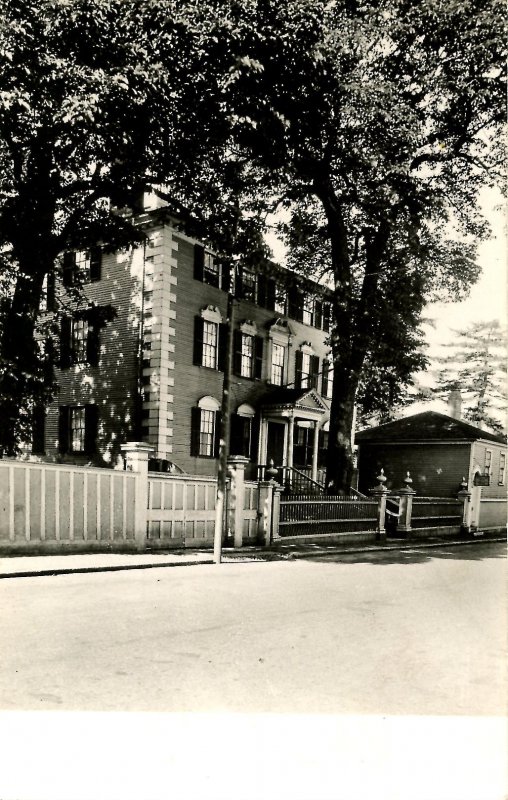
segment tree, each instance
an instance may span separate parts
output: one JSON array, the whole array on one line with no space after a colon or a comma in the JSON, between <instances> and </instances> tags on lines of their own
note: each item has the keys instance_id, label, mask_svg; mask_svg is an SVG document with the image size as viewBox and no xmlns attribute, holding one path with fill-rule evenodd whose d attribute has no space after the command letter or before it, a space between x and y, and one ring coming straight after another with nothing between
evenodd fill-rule
<instances>
[{"instance_id":1,"label":"tree","mask_svg":"<svg viewBox=\"0 0 508 800\"><path fill-rule=\"evenodd\" d=\"M443 346L450 352L444 355L434 358L430 373L434 378L434 386L420 393L421 399L431 399L436 397L447 401L451 392L459 390L462 400L462 412L465 419L478 426L488 428L497 433L502 433L505 428L503 423L506 419L506 380L508 357L506 332L497 320L473 323L463 330L454 330L455 339Z\"/></svg>"},{"instance_id":2,"label":"tree","mask_svg":"<svg viewBox=\"0 0 508 800\"><path fill-rule=\"evenodd\" d=\"M188 78L193 39L189 19L178 13L178 4L167 0L157 4L123 0L19 0L2 2L0 38L3 66L0 81L0 243L3 298L0 310L0 453L15 454L21 441L29 438L33 407L48 400L52 392L52 351L43 344L48 332L41 329L40 307L45 282L52 282L61 270L59 255L69 248L85 248L102 241L105 248L117 249L141 238L129 215L117 211L131 204L150 180L150 167L163 152L167 177L198 167L204 155L200 145L203 127L196 126L196 86ZM79 285L72 299L79 302Z\"/></svg>"},{"instance_id":3,"label":"tree","mask_svg":"<svg viewBox=\"0 0 508 800\"><path fill-rule=\"evenodd\" d=\"M237 142L290 213L292 237L309 228L314 234L307 241L322 237L321 246L314 253L315 274L330 274L333 291L333 329L330 337L335 370L326 479L334 490L348 491L352 467L351 428L355 400L368 364L380 353L379 343L405 328L401 315L390 334L393 304L409 299L413 317L406 316L406 330L413 330L425 302L433 296L457 298L476 280L475 242L488 232L475 207L479 187L496 179L501 163L499 130L504 120L502 8L498 0L437 3L432 0L367 2L290 0L282 5L274 0L234 0L219 7L210 47L229 52L231 65L224 79L225 104L230 113ZM407 351L402 336L401 349L390 361L382 347L382 362L395 368ZM299 237L300 254L306 239Z\"/></svg>"}]
</instances>

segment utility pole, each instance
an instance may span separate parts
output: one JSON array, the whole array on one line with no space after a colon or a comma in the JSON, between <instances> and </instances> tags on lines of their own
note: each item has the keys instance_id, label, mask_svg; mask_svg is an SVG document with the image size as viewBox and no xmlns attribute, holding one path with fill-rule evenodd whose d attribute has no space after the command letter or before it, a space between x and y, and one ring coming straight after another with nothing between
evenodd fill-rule
<instances>
[{"instance_id":1,"label":"utility pole","mask_svg":"<svg viewBox=\"0 0 508 800\"><path fill-rule=\"evenodd\" d=\"M227 477L227 463L230 446L230 390L233 361L234 306L233 285L232 280L227 300L226 325L227 334L226 343L225 363L221 409L219 463L218 469L214 537L214 563L220 564L222 559L222 545Z\"/></svg>"}]
</instances>

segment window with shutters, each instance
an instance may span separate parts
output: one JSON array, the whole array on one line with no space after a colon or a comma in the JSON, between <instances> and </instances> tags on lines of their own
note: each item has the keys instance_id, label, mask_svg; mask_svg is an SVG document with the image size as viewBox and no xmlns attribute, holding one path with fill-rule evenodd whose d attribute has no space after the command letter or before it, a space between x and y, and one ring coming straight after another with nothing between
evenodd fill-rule
<instances>
[{"instance_id":1,"label":"window with shutters","mask_svg":"<svg viewBox=\"0 0 508 800\"><path fill-rule=\"evenodd\" d=\"M194 278L208 285L221 289L225 291L229 291L229 271L224 267L216 256L211 252L205 249L202 245L196 244L194 247Z\"/></svg>"},{"instance_id":2,"label":"window with shutters","mask_svg":"<svg viewBox=\"0 0 508 800\"><path fill-rule=\"evenodd\" d=\"M295 388L300 389L318 389L319 371L319 357L313 354L311 345L305 342L295 355Z\"/></svg>"},{"instance_id":3,"label":"window with shutters","mask_svg":"<svg viewBox=\"0 0 508 800\"><path fill-rule=\"evenodd\" d=\"M221 287L221 270L220 265L211 252L205 251L204 255L203 272L203 281L209 285L219 288Z\"/></svg>"},{"instance_id":4,"label":"window with shutters","mask_svg":"<svg viewBox=\"0 0 508 800\"><path fill-rule=\"evenodd\" d=\"M307 294L303 296L302 317L302 323L309 325L314 325L314 298Z\"/></svg>"},{"instance_id":5,"label":"window with shutters","mask_svg":"<svg viewBox=\"0 0 508 800\"><path fill-rule=\"evenodd\" d=\"M240 455L249 458L256 458L257 453L258 435L259 425L255 421L255 409L251 406L247 404L242 404L237 408L236 413L232 415L231 420L230 451L231 455Z\"/></svg>"},{"instance_id":6,"label":"window with shutters","mask_svg":"<svg viewBox=\"0 0 508 800\"><path fill-rule=\"evenodd\" d=\"M97 426L98 421L97 406L93 404L85 404L87 405L65 406L59 406L59 453L92 454L96 451Z\"/></svg>"},{"instance_id":7,"label":"window with shutters","mask_svg":"<svg viewBox=\"0 0 508 800\"><path fill-rule=\"evenodd\" d=\"M202 408L200 418L199 447L199 455L206 456L212 456L215 430L215 422L216 412L204 409Z\"/></svg>"},{"instance_id":8,"label":"window with shutters","mask_svg":"<svg viewBox=\"0 0 508 800\"><path fill-rule=\"evenodd\" d=\"M251 379L259 379L262 377L263 355L263 338L257 335L257 329L255 323L246 320L234 333L233 372L240 377Z\"/></svg>"},{"instance_id":9,"label":"window with shutters","mask_svg":"<svg viewBox=\"0 0 508 800\"><path fill-rule=\"evenodd\" d=\"M213 306L207 306L201 310L201 314L195 317L193 363L197 366L213 369L224 370L225 363L226 337L227 339L226 327L222 322L222 317L218 309Z\"/></svg>"},{"instance_id":10,"label":"window with shutters","mask_svg":"<svg viewBox=\"0 0 508 800\"><path fill-rule=\"evenodd\" d=\"M100 247L94 247L87 250L75 251L66 252L63 257L63 282L65 286L72 286L76 284L94 282L101 280L102 254Z\"/></svg>"}]
</instances>

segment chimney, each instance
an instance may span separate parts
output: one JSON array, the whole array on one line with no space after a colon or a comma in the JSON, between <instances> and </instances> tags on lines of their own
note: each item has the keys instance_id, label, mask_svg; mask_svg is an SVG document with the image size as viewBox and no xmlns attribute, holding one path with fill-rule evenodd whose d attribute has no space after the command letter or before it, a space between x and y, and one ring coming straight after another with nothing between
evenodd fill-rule
<instances>
[{"instance_id":1,"label":"chimney","mask_svg":"<svg viewBox=\"0 0 508 800\"><path fill-rule=\"evenodd\" d=\"M450 393L448 397L448 401L449 415L455 419L459 420L461 419L462 403L461 394L459 389L453 389Z\"/></svg>"}]
</instances>

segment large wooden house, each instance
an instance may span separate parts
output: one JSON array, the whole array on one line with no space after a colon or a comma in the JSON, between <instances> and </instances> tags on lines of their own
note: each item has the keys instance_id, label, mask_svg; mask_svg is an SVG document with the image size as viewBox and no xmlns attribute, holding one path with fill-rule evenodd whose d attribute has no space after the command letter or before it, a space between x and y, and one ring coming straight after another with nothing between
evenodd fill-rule
<instances>
[{"instance_id":1,"label":"large wooden house","mask_svg":"<svg viewBox=\"0 0 508 800\"><path fill-rule=\"evenodd\" d=\"M231 453L248 457L253 477L256 466L270 463L297 467L316 477L325 453L332 374L327 341L330 322L329 298L324 288L308 280L298 279L274 264L259 273L240 265L234 275L227 273L211 251L184 232L166 210L158 208L141 213L135 221L147 235L145 244L111 254L98 248L85 252L68 252L63 257L63 284L51 288L60 294L60 323L58 393L53 403L41 415L35 430L32 452L45 459L115 466L120 462L120 446L128 441L141 440L153 446L152 467L212 476L217 470L219 418L225 365L226 315L228 292L234 295L234 351L231 387ZM70 292L78 275L84 286L85 303L78 304ZM106 305L115 308L116 317L105 324L99 312ZM52 311L48 288L48 314Z\"/></svg>"}]
</instances>

